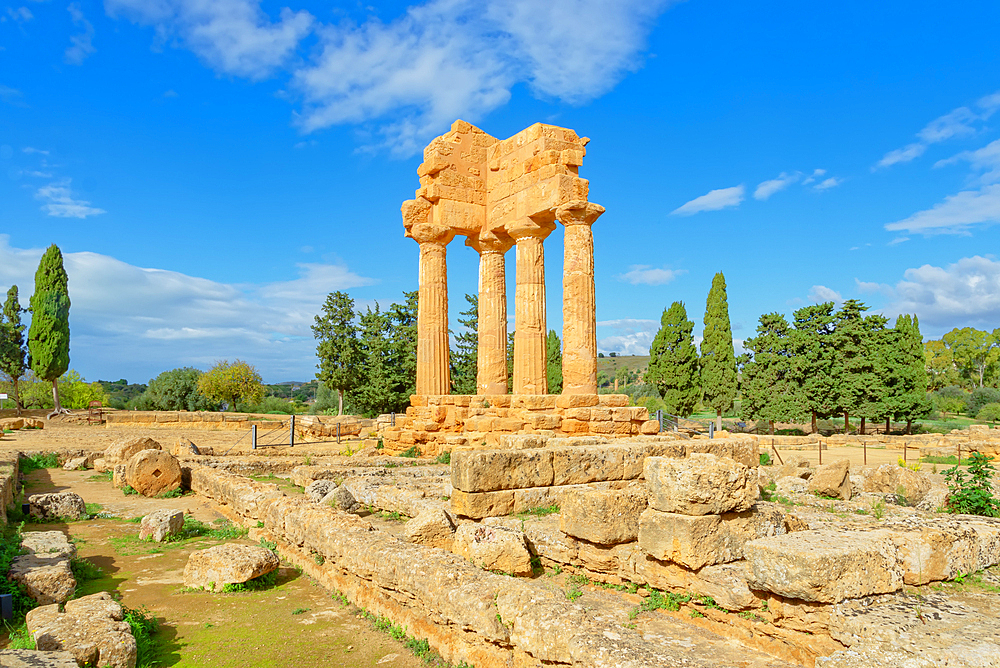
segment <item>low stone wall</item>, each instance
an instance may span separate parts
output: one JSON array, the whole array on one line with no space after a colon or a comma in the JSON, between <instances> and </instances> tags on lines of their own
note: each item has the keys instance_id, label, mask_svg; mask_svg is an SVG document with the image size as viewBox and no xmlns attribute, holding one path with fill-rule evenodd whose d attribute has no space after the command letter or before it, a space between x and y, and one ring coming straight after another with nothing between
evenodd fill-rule
<instances>
[{"instance_id":1,"label":"low stone wall","mask_svg":"<svg viewBox=\"0 0 1000 668\"><path fill-rule=\"evenodd\" d=\"M398 452L417 445L423 454L432 455L461 446L495 446L501 436L511 434L536 434L546 436L596 435L617 438L656 434L660 431L658 422L650 420L647 408L630 406L628 395L413 395L405 415L397 416L395 426L384 427L381 433L386 449Z\"/></svg>"},{"instance_id":2,"label":"low stone wall","mask_svg":"<svg viewBox=\"0 0 1000 668\"><path fill-rule=\"evenodd\" d=\"M276 415L201 411L109 411L104 414L106 426L139 426L145 428L175 428L182 424L185 429L248 430L253 425L257 426L258 430L288 429L290 416L280 416ZM336 437L339 424L341 436L352 437L375 431L375 421L353 416L328 416L296 415L296 438Z\"/></svg>"},{"instance_id":3,"label":"low stone wall","mask_svg":"<svg viewBox=\"0 0 1000 668\"><path fill-rule=\"evenodd\" d=\"M758 466L757 446L751 439L743 438L704 440L676 440L670 435L620 443L570 446L540 447L515 450L492 450L458 449L452 452L452 510L459 515L476 519L507 515L545 506L559 505L564 494L587 484L595 489L619 488L642 477L645 458L658 456L684 458L694 453L711 453L737 461L749 467Z\"/></svg>"},{"instance_id":4,"label":"low stone wall","mask_svg":"<svg viewBox=\"0 0 1000 668\"><path fill-rule=\"evenodd\" d=\"M19 458L19 453L13 453L0 460L0 519L4 525L7 523L7 511L13 508L18 498Z\"/></svg>"},{"instance_id":5,"label":"low stone wall","mask_svg":"<svg viewBox=\"0 0 1000 668\"><path fill-rule=\"evenodd\" d=\"M876 435L836 434L826 437L817 434L804 436L760 435L746 435L757 441L762 448L776 447L780 449L803 449L816 448L819 443L826 448L846 446L867 446L901 450L905 447L920 450L921 454L938 454L937 449L943 454L957 454L959 446L966 453L977 451L989 455L1000 454L1000 427L991 428L987 425L972 425L966 429L953 431L947 434L889 435Z\"/></svg>"}]
</instances>

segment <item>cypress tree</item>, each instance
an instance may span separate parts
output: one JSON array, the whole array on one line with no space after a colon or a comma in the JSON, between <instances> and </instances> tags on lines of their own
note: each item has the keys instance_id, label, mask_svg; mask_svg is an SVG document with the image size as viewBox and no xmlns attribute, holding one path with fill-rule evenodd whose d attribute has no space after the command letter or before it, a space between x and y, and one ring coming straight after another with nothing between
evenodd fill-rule
<instances>
[{"instance_id":1,"label":"cypress tree","mask_svg":"<svg viewBox=\"0 0 1000 668\"><path fill-rule=\"evenodd\" d=\"M54 408L50 416L68 412L61 405L57 380L68 369L70 333L68 318L71 303L68 292L68 277L64 268L62 253L54 243L46 250L41 259L35 277L35 289L30 301L32 316L28 341L31 368L37 377L52 383Z\"/></svg>"},{"instance_id":2,"label":"cypress tree","mask_svg":"<svg viewBox=\"0 0 1000 668\"><path fill-rule=\"evenodd\" d=\"M508 394L513 391L514 344L515 334L514 332L509 332L508 334L506 355L508 372L507 376Z\"/></svg>"},{"instance_id":3,"label":"cypress tree","mask_svg":"<svg viewBox=\"0 0 1000 668\"><path fill-rule=\"evenodd\" d=\"M869 357L868 336L868 326L863 315L867 308L862 302L849 298L835 315L834 347L836 351L834 365L834 374L840 384L838 411L843 414L845 434L849 428L849 415L860 416L868 410L870 388L875 381L873 364Z\"/></svg>"},{"instance_id":4,"label":"cypress tree","mask_svg":"<svg viewBox=\"0 0 1000 668\"><path fill-rule=\"evenodd\" d=\"M19 381L25 374L28 367L27 352L24 337L25 326L21 323L21 313L25 311L20 306L17 285L12 285L7 294L0 321L0 370L11 379L12 392L17 414L20 415L23 405L20 398Z\"/></svg>"},{"instance_id":5,"label":"cypress tree","mask_svg":"<svg viewBox=\"0 0 1000 668\"><path fill-rule=\"evenodd\" d=\"M409 403L409 397L415 393L416 374L418 290L403 292L404 300L402 304L393 303L387 312L390 323L390 327L393 391L398 400L397 404L390 408L390 412L404 412Z\"/></svg>"},{"instance_id":6,"label":"cypress tree","mask_svg":"<svg viewBox=\"0 0 1000 668\"><path fill-rule=\"evenodd\" d=\"M562 392L562 385L563 381L562 370L562 357L561 342L557 334L554 330L549 330L547 341L547 388L549 394L558 394Z\"/></svg>"},{"instance_id":7,"label":"cypress tree","mask_svg":"<svg viewBox=\"0 0 1000 668\"><path fill-rule=\"evenodd\" d=\"M735 356L729 314L725 279L722 272L718 272L713 279L706 305L703 340L701 346L701 377L704 403L717 411L716 428L721 430L722 412L732 407L738 389Z\"/></svg>"},{"instance_id":8,"label":"cypress tree","mask_svg":"<svg viewBox=\"0 0 1000 668\"><path fill-rule=\"evenodd\" d=\"M784 316L778 313L761 315L755 336L744 341L744 347L747 353L741 356L742 370L742 389L741 418L745 420L764 420L770 423L770 430L773 434L775 421L789 421L799 418L805 411L805 404L799 383L800 373L797 368L790 328Z\"/></svg>"},{"instance_id":9,"label":"cypress tree","mask_svg":"<svg viewBox=\"0 0 1000 668\"><path fill-rule=\"evenodd\" d=\"M459 323L465 327L465 331L455 336L455 351L451 356L452 374L452 393L463 395L476 395L478 364L478 295L465 294L465 298L469 304L469 308L459 314Z\"/></svg>"},{"instance_id":10,"label":"cypress tree","mask_svg":"<svg viewBox=\"0 0 1000 668\"><path fill-rule=\"evenodd\" d=\"M344 393L352 389L358 381L358 368L360 357L357 329L354 323L354 302L346 292L338 291L328 295L322 307L323 314L315 316L312 328L314 336L319 342L317 346L318 367L317 379L338 392L338 414L342 416Z\"/></svg>"},{"instance_id":11,"label":"cypress tree","mask_svg":"<svg viewBox=\"0 0 1000 668\"><path fill-rule=\"evenodd\" d=\"M697 405L700 392L698 381L698 359L692 336L694 322L687 319L686 311L682 302L674 302L669 308L664 310L661 319L661 327L651 344L649 369L646 378L651 384L655 385L664 401L667 412L681 417L689 417Z\"/></svg>"},{"instance_id":12,"label":"cypress tree","mask_svg":"<svg viewBox=\"0 0 1000 668\"><path fill-rule=\"evenodd\" d=\"M817 432L817 417L828 418L838 407L839 383L834 372L836 352L833 346L834 320L834 302L827 302L798 309L793 313L792 352L796 359L796 370L799 375L798 382L804 407L811 415L812 433Z\"/></svg>"},{"instance_id":13,"label":"cypress tree","mask_svg":"<svg viewBox=\"0 0 1000 668\"><path fill-rule=\"evenodd\" d=\"M892 417L901 412L902 380L901 372L904 365L901 359L900 338L898 330L886 327L888 320L884 317L878 314L864 317L865 333L864 346L869 380L865 388L864 403L858 414L862 417L861 433L864 434L865 419L875 420L884 419L888 430Z\"/></svg>"},{"instance_id":14,"label":"cypress tree","mask_svg":"<svg viewBox=\"0 0 1000 668\"><path fill-rule=\"evenodd\" d=\"M902 315L897 318L895 328L899 333L900 349L902 353L902 381L900 409L896 417L907 420L907 434L911 433L912 419L927 415L931 409L930 401L927 396L928 378L925 367L924 343L919 329L919 322L915 313L912 318L908 315Z\"/></svg>"},{"instance_id":15,"label":"cypress tree","mask_svg":"<svg viewBox=\"0 0 1000 668\"><path fill-rule=\"evenodd\" d=\"M365 313L360 316L358 344L359 354L358 381L349 395L353 407L369 418L393 410L399 403L400 398L395 394L391 366L391 324L387 313L382 312L376 302L374 311L369 307Z\"/></svg>"}]
</instances>

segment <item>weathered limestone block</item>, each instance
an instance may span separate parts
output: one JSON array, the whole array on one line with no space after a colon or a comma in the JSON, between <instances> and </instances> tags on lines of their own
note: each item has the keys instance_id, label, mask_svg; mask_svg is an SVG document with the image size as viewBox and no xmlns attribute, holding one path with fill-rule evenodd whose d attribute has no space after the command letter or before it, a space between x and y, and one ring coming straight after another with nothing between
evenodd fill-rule
<instances>
[{"instance_id":1,"label":"weathered limestone block","mask_svg":"<svg viewBox=\"0 0 1000 668\"><path fill-rule=\"evenodd\" d=\"M553 484L553 451L547 448L506 450L461 450L453 453L451 462L452 484L455 489L467 492L485 492L510 489L547 486Z\"/></svg>"},{"instance_id":2,"label":"weathered limestone block","mask_svg":"<svg viewBox=\"0 0 1000 668\"><path fill-rule=\"evenodd\" d=\"M9 578L23 585L31 598L41 605L65 602L76 588L76 582L70 567L70 560L76 556L76 548L61 531L44 531L42 532L24 532L22 540L22 554L13 559L10 567Z\"/></svg>"},{"instance_id":3,"label":"weathered limestone block","mask_svg":"<svg viewBox=\"0 0 1000 668\"><path fill-rule=\"evenodd\" d=\"M177 458L163 451L147 449L134 454L125 465L124 478L127 483L145 497L154 497L160 494L177 489L181 486L182 478L182 472Z\"/></svg>"},{"instance_id":4,"label":"weathered limestone block","mask_svg":"<svg viewBox=\"0 0 1000 668\"><path fill-rule=\"evenodd\" d=\"M649 501L650 507L663 512L690 515L706 515L734 511L739 512L749 509L757 499L758 493L755 476L750 476L747 467L735 461L710 454L694 453L685 459L650 457L645 460L645 478L650 492Z\"/></svg>"},{"instance_id":5,"label":"weathered limestone block","mask_svg":"<svg viewBox=\"0 0 1000 668\"><path fill-rule=\"evenodd\" d=\"M563 494L560 506L560 528L565 534L594 543L605 545L629 542L637 540L639 531L639 517L647 506L647 492L644 486L634 486L621 490L574 490Z\"/></svg>"},{"instance_id":6,"label":"weathered limestone block","mask_svg":"<svg viewBox=\"0 0 1000 668\"><path fill-rule=\"evenodd\" d=\"M203 454L199 448L189 439L181 437L175 442L172 448L172 454L176 457L186 457L195 456Z\"/></svg>"},{"instance_id":7,"label":"weathered limestone block","mask_svg":"<svg viewBox=\"0 0 1000 668\"><path fill-rule=\"evenodd\" d=\"M502 491L469 493L455 488L450 498L452 510L457 515L476 519L487 517L509 515L514 509L514 490L506 490Z\"/></svg>"},{"instance_id":8,"label":"weathered limestone block","mask_svg":"<svg viewBox=\"0 0 1000 668\"><path fill-rule=\"evenodd\" d=\"M515 575L530 575L532 571L531 556L528 548L525 534L520 531L499 526L468 523L459 526L454 536L453 552L485 570L498 571Z\"/></svg>"},{"instance_id":9,"label":"weathered limestone block","mask_svg":"<svg viewBox=\"0 0 1000 668\"><path fill-rule=\"evenodd\" d=\"M638 540L640 548L655 559L675 562L691 569L699 569L705 566L736 561L744 558L744 549L747 543L759 538L779 535L785 532L784 513L769 506L763 506L740 513L694 516L663 512L650 508L641 514Z\"/></svg>"},{"instance_id":10,"label":"weathered limestone block","mask_svg":"<svg viewBox=\"0 0 1000 668\"><path fill-rule=\"evenodd\" d=\"M751 469L759 467L759 447L755 441L745 437L723 439L719 438L686 441L683 445L688 456L694 453L710 453L720 457L732 459Z\"/></svg>"},{"instance_id":11,"label":"weathered limestone block","mask_svg":"<svg viewBox=\"0 0 1000 668\"><path fill-rule=\"evenodd\" d=\"M852 487L849 472L849 461L845 459L839 459L827 464L818 466L809 480L808 491L817 495L848 500L852 497Z\"/></svg>"},{"instance_id":12,"label":"weathered limestone block","mask_svg":"<svg viewBox=\"0 0 1000 668\"><path fill-rule=\"evenodd\" d=\"M455 521L446 510L438 508L427 508L406 523L404 533L407 539L411 542L427 546L440 548L451 551L452 547L454 534L456 527Z\"/></svg>"},{"instance_id":13,"label":"weathered limestone block","mask_svg":"<svg viewBox=\"0 0 1000 668\"><path fill-rule=\"evenodd\" d=\"M31 495L28 499L29 505L29 515L33 518L43 520L52 520L61 518L72 519L79 519L86 515L85 501L78 495L71 492L52 493Z\"/></svg>"},{"instance_id":14,"label":"weathered limestone block","mask_svg":"<svg viewBox=\"0 0 1000 668\"><path fill-rule=\"evenodd\" d=\"M155 542L162 542L168 538L179 534L183 528L184 522L184 512L180 510L157 510L143 517L140 524L139 538L142 540L151 539Z\"/></svg>"},{"instance_id":15,"label":"weathered limestone block","mask_svg":"<svg viewBox=\"0 0 1000 668\"><path fill-rule=\"evenodd\" d=\"M964 525L972 529L976 534L978 542L978 569L985 569L1000 563L1000 522L977 517L973 520L967 516L962 519Z\"/></svg>"},{"instance_id":16,"label":"weathered limestone block","mask_svg":"<svg viewBox=\"0 0 1000 668\"><path fill-rule=\"evenodd\" d=\"M65 651L47 651L19 649L0 650L0 666L7 668L80 668L72 653Z\"/></svg>"},{"instance_id":17,"label":"weathered limestone block","mask_svg":"<svg viewBox=\"0 0 1000 668\"><path fill-rule=\"evenodd\" d=\"M320 479L312 482L305 487L305 494L312 502L321 502L328 494L336 489L338 485L334 480L324 479Z\"/></svg>"},{"instance_id":18,"label":"weathered limestone block","mask_svg":"<svg viewBox=\"0 0 1000 668\"><path fill-rule=\"evenodd\" d=\"M624 450L620 447L582 446L584 447L560 447L552 449L553 485L568 485L610 480L621 480L624 475Z\"/></svg>"},{"instance_id":19,"label":"weathered limestone block","mask_svg":"<svg viewBox=\"0 0 1000 668\"><path fill-rule=\"evenodd\" d=\"M120 439L111 445L106 449L103 457L108 467L113 467L119 464L124 464L135 454L145 449L162 450L161 445L153 439L143 437L143 438Z\"/></svg>"},{"instance_id":20,"label":"weathered limestone block","mask_svg":"<svg viewBox=\"0 0 1000 668\"><path fill-rule=\"evenodd\" d=\"M950 580L960 573L975 572L979 567L979 541L976 530L960 521L937 519L930 521L912 518L886 524L885 529L897 548L903 570L904 584L921 585L934 581Z\"/></svg>"},{"instance_id":21,"label":"weathered limestone block","mask_svg":"<svg viewBox=\"0 0 1000 668\"><path fill-rule=\"evenodd\" d=\"M908 505L914 506L924 499L931 488L931 483L926 476L918 472L890 463L886 463L873 468L864 479L863 490L867 492L886 494L894 494L902 492Z\"/></svg>"},{"instance_id":22,"label":"weathered limestone block","mask_svg":"<svg viewBox=\"0 0 1000 668\"><path fill-rule=\"evenodd\" d=\"M805 494L808 490L808 482L800 477L792 476L785 476L777 479L775 483L777 490L782 493L798 493Z\"/></svg>"},{"instance_id":23,"label":"weathered limestone block","mask_svg":"<svg viewBox=\"0 0 1000 668\"><path fill-rule=\"evenodd\" d=\"M263 547L232 544L226 544L193 552L189 557L184 573L184 584L190 587L202 587L208 590L221 591L226 584L242 583L276 570L280 566L278 557L270 550Z\"/></svg>"},{"instance_id":24,"label":"weathered limestone block","mask_svg":"<svg viewBox=\"0 0 1000 668\"><path fill-rule=\"evenodd\" d=\"M28 612L26 619L27 626L39 650L56 651L69 651L81 666L97 666L115 668L135 668L137 647L129 625L124 619L122 608L106 591L66 602L64 612L59 612L59 605L47 605Z\"/></svg>"},{"instance_id":25,"label":"weathered limestone block","mask_svg":"<svg viewBox=\"0 0 1000 668\"><path fill-rule=\"evenodd\" d=\"M748 580L752 589L769 591L788 598L835 604L845 599L897 591L903 586L903 569L899 561L898 551L891 537L885 532L848 532L829 530L810 530L763 538L749 542L743 547L748 569Z\"/></svg>"},{"instance_id":26,"label":"weathered limestone block","mask_svg":"<svg viewBox=\"0 0 1000 668\"><path fill-rule=\"evenodd\" d=\"M70 471L81 470L86 469L87 457L75 457L67 460L63 465L63 470Z\"/></svg>"}]
</instances>

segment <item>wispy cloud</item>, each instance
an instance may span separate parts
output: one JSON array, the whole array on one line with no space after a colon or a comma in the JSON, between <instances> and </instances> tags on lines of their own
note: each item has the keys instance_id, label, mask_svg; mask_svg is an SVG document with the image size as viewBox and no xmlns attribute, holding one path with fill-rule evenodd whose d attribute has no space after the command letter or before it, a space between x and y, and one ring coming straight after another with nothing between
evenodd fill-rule
<instances>
[{"instance_id":1,"label":"wispy cloud","mask_svg":"<svg viewBox=\"0 0 1000 668\"><path fill-rule=\"evenodd\" d=\"M665 268L656 268L646 265L632 265L629 271L618 276L618 279L635 285L662 285L670 282L680 275L686 273L686 270L673 270Z\"/></svg>"},{"instance_id":2,"label":"wispy cloud","mask_svg":"<svg viewBox=\"0 0 1000 668\"><path fill-rule=\"evenodd\" d=\"M0 85L0 101L15 106L25 106L23 100L23 94L17 89L3 85Z\"/></svg>"},{"instance_id":3,"label":"wispy cloud","mask_svg":"<svg viewBox=\"0 0 1000 668\"><path fill-rule=\"evenodd\" d=\"M826 174L827 170L826 169L816 168L812 173L812 174L803 180L803 185L808 185L813 183Z\"/></svg>"},{"instance_id":4,"label":"wispy cloud","mask_svg":"<svg viewBox=\"0 0 1000 668\"><path fill-rule=\"evenodd\" d=\"M226 284L171 271L133 266L101 253L81 252L64 254L73 306L70 314L73 340L71 365L103 374L127 375L129 379L143 382L161 371L185 365L206 368L218 359L240 357L256 364L270 381L311 378L315 371L315 344L309 326L328 292L375 284L373 279L356 274L345 265L297 264L291 280L249 285ZM43 250L11 248L8 235L0 235L0 289L5 290L13 283L20 285L22 301L27 302L36 267Z\"/></svg>"},{"instance_id":5,"label":"wispy cloud","mask_svg":"<svg viewBox=\"0 0 1000 668\"><path fill-rule=\"evenodd\" d=\"M739 205L744 199L745 188L742 184L737 186L713 190L706 194L690 201L672 211L671 215L689 216L701 212L718 210Z\"/></svg>"},{"instance_id":6,"label":"wispy cloud","mask_svg":"<svg viewBox=\"0 0 1000 668\"><path fill-rule=\"evenodd\" d=\"M65 50L65 60L68 64L79 65L90 55L96 51L92 43L95 32L91 23L85 18L78 2L73 2L67 8L71 16L73 23L83 31L70 37L71 46Z\"/></svg>"},{"instance_id":7,"label":"wispy cloud","mask_svg":"<svg viewBox=\"0 0 1000 668\"><path fill-rule=\"evenodd\" d=\"M974 256L961 259L944 267L933 266L929 264L905 270L903 279L894 286L859 282L867 288L888 295L892 301L882 310L888 317L904 313L917 313L922 326L931 325L943 331L962 326L984 326L992 330L1000 319L1000 262L988 257Z\"/></svg>"},{"instance_id":8,"label":"wispy cloud","mask_svg":"<svg viewBox=\"0 0 1000 668\"><path fill-rule=\"evenodd\" d=\"M107 0L108 13L155 27L159 40L187 47L216 72L257 80L283 70L292 76L290 90L302 99L302 107L294 113L295 123L306 133L337 124L359 124L374 143L401 155L410 155L459 117L475 121L508 102L513 86L526 83L535 95L577 104L596 98L614 87L625 75L641 66L647 36L656 18L673 0L624 0L615 4L600 0L554 0L542 6L530 0L431 0L409 7L401 16L387 22L372 18L364 22L321 23L307 12L282 9L276 21L265 13L257 0ZM318 44L303 54L298 50L308 35L315 35Z\"/></svg>"},{"instance_id":9,"label":"wispy cloud","mask_svg":"<svg viewBox=\"0 0 1000 668\"><path fill-rule=\"evenodd\" d=\"M822 285L814 285L811 289L807 297L808 301L815 303L833 302L839 304L844 301L842 295L838 292L832 289Z\"/></svg>"},{"instance_id":10,"label":"wispy cloud","mask_svg":"<svg viewBox=\"0 0 1000 668\"><path fill-rule=\"evenodd\" d=\"M36 148L32 147L24 147L22 150L23 153L28 154L37 154L46 156L50 155L50 151Z\"/></svg>"},{"instance_id":11,"label":"wispy cloud","mask_svg":"<svg viewBox=\"0 0 1000 668\"><path fill-rule=\"evenodd\" d=\"M886 230L913 233L933 234L938 233L967 234L971 226L983 224L994 224L1000 222L1000 184L984 186L981 190L967 190L946 197L943 201L926 210L920 211L902 220L884 225Z\"/></svg>"},{"instance_id":12,"label":"wispy cloud","mask_svg":"<svg viewBox=\"0 0 1000 668\"><path fill-rule=\"evenodd\" d=\"M839 177L830 177L816 184L814 187L815 190L822 191L830 189L836 187L840 185L844 182L844 179Z\"/></svg>"},{"instance_id":13,"label":"wispy cloud","mask_svg":"<svg viewBox=\"0 0 1000 668\"><path fill-rule=\"evenodd\" d=\"M18 8L8 7L5 10L7 17L17 23L25 23L32 20L34 17L31 11L26 7L23 6Z\"/></svg>"},{"instance_id":14,"label":"wispy cloud","mask_svg":"<svg viewBox=\"0 0 1000 668\"><path fill-rule=\"evenodd\" d=\"M758 185L753 194L753 197L758 200L766 200L772 195L784 189L801 179L802 175L798 172L790 174L783 172L777 178L764 181Z\"/></svg>"},{"instance_id":15,"label":"wispy cloud","mask_svg":"<svg viewBox=\"0 0 1000 668\"><path fill-rule=\"evenodd\" d=\"M964 151L950 158L941 160L936 163L934 167L941 167L967 161L972 169L984 172L979 178L980 183L991 183L1000 181L1000 139L992 142L984 147L974 151Z\"/></svg>"},{"instance_id":16,"label":"wispy cloud","mask_svg":"<svg viewBox=\"0 0 1000 668\"><path fill-rule=\"evenodd\" d=\"M618 320L601 321L596 323L598 328L611 330L613 334L598 339L598 350L605 353L615 352L627 355L647 355L654 337L660 326L659 321L642 319L616 319Z\"/></svg>"},{"instance_id":17,"label":"wispy cloud","mask_svg":"<svg viewBox=\"0 0 1000 668\"><path fill-rule=\"evenodd\" d=\"M107 213L102 209L93 207L89 201L76 199L72 196L71 185L71 179L65 178L41 187L36 190L35 197L46 203L40 208L50 216L65 218L78 218L83 219L89 216Z\"/></svg>"},{"instance_id":18,"label":"wispy cloud","mask_svg":"<svg viewBox=\"0 0 1000 668\"><path fill-rule=\"evenodd\" d=\"M977 125L986 120L1000 107L1000 92L979 99L976 106L981 110L977 112L967 107L960 107L928 123L917 135L917 141L889 152L872 168L873 170L911 161L923 155L930 145L951 139L972 136L977 132Z\"/></svg>"}]
</instances>

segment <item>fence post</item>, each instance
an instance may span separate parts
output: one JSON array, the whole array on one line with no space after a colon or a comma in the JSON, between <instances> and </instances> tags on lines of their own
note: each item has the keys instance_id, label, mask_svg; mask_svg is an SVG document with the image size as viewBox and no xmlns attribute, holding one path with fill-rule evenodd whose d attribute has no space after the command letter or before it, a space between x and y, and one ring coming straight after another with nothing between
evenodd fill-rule
<instances>
[{"instance_id":1,"label":"fence post","mask_svg":"<svg viewBox=\"0 0 1000 668\"><path fill-rule=\"evenodd\" d=\"M257 449L257 425L251 425L251 449Z\"/></svg>"},{"instance_id":2,"label":"fence post","mask_svg":"<svg viewBox=\"0 0 1000 668\"><path fill-rule=\"evenodd\" d=\"M661 409L656 410L656 418L658 422L659 426L659 432L663 432L663 413Z\"/></svg>"},{"instance_id":3,"label":"fence post","mask_svg":"<svg viewBox=\"0 0 1000 668\"><path fill-rule=\"evenodd\" d=\"M394 426L395 426L396 422L395 416L395 412L393 412L389 415L391 415L391 425Z\"/></svg>"},{"instance_id":4,"label":"fence post","mask_svg":"<svg viewBox=\"0 0 1000 668\"><path fill-rule=\"evenodd\" d=\"M290 432L289 443L290 447L294 447L294 442L295 420L295 415L293 414L290 419Z\"/></svg>"},{"instance_id":5,"label":"fence post","mask_svg":"<svg viewBox=\"0 0 1000 668\"><path fill-rule=\"evenodd\" d=\"M819 442L818 443L819 463L821 466L822 464L822 441L821 441Z\"/></svg>"},{"instance_id":6,"label":"fence post","mask_svg":"<svg viewBox=\"0 0 1000 668\"><path fill-rule=\"evenodd\" d=\"M867 444L868 443L864 442L863 443L864 464L865 465L867 465Z\"/></svg>"},{"instance_id":7,"label":"fence post","mask_svg":"<svg viewBox=\"0 0 1000 668\"><path fill-rule=\"evenodd\" d=\"M714 439L715 424L714 422L710 422L709 427L709 439Z\"/></svg>"},{"instance_id":8,"label":"fence post","mask_svg":"<svg viewBox=\"0 0 1000 668\"><path fill-rule=\"evenodd\" d=\"M905 440L904 439L903 446L903 458L904 464L906 463L907 459L907 445Z\"/></svg>"},{"instance_id":9,"label":"fence post","mask_svg":"<svg viewBox=\"0 0 1000 668\"><path fill-rule=\"evenodd\" d=\"M341 442L341 424L337 422L337 444L339 445Z\"/></svg>"}]
</instances>

